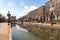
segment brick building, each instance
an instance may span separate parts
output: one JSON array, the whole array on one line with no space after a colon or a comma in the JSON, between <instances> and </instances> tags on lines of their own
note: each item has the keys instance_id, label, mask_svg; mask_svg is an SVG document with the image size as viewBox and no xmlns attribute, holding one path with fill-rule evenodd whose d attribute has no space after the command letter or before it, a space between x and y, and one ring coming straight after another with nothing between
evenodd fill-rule
<instances>
[{"instance_id":1,"label":"brick building","mask_svg":"<svg viewBox=\"0 0 60 40\"><path fill-rule=\"evenodd\" d=\"M45 11L45 6L44 5L28 13L28 16L32 19L36 19L45 18L45 13L44 9Z\"/></svg>"},{"instance_id":2,"label":"brick building","mask_svg":"<svg viewBox=\"0 0 60 40\"><path fill-rule=\"evenodd\" d=\"M60 0L56 0L52 3L54 3L54 12L55 14L57 19L60 19Z\"/></svg>"},{"instance_id":3,"label":"brick building","mask_svg":"<svg viewBox=\"0 0 60 40\"><path fill-rule=\"evenodd\" d=\"M29 20L29 18L32 19L37 19L35 18L40 19L41 18L46 21L49 20L50 20L51 13L53 12L54 17L55 15L55 20L60 19L60 0L49 0L49 1L45 3L46 4L30 12L26 15Z\"/></svg>"},{"instance_id":4,"label":"brick building","mask_svg":"<svg viewBox=\"0 0 60 40\"><path fill-rule=\"evenodd\" d=\"M49 21L50 13L50 3L52 2L48 1L49 2L45 3L45 11L46 17L45 15L47 21L48 19Z\"/></svg>"},{"instance_id":5,"label":"brick building","mask_svg":"<svg viewBox=\"0 0 60 40\"><path fill-rule=\"evenodd\" d=\"M55 20L60 19L60 0L50 0L49 2L45 3L45 11L47 20L50 19L51 12L53 11L53 13L55 16Z\"/></svg>"},{"instance_id":6,"label":"brick building","mask_svg":"<svg viewBox=\"0 0 60 40\"><path fill-rule=\"evenodd\" d=\"M16 16L11 16L10 18L10 22L16 22Z\"/></svg>"},{"instance_id":7,"label":"brick building","mask_svg":"<svg viewBox=\"0 0 60 40\"><path fill-rule=\"evenodd\" d=\"M45 5L44 5L40 7L39 6L37 13L38 20L40 18L41 18L45 20L45 15L46 17L45 10Z\"/></svg>"}]
</instances>

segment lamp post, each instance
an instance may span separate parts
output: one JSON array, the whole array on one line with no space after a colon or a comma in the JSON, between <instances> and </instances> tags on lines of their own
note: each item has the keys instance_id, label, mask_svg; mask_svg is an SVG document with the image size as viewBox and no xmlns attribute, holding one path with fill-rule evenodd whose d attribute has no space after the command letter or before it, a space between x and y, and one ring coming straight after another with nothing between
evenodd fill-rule
<instances>
[{"instance_id":1,"label":"lamp post","mask_svg":"<svg viewBox=\"0 0 60 40\"><path fill-rule=\"evenodd\" d=\"M10 22L10 17L11 15L9 10L7 15L8 17L8 26Z\"/></svg>"}]
</instances>

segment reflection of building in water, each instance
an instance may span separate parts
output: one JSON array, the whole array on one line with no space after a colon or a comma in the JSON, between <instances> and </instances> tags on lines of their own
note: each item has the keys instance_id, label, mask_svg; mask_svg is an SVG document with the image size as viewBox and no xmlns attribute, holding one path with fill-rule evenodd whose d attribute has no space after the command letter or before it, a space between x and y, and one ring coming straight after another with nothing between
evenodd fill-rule
<instances>
[{"instance_id":1,"label":"reflection of building in water","mask_svg":"<svg viewBox=\"0 0 60 40\"><path fill-rule=\"evenodd\" d=\"M11 27L15 27L17 25L15 24L11 24Z\"/></svg>"}]
</instances>

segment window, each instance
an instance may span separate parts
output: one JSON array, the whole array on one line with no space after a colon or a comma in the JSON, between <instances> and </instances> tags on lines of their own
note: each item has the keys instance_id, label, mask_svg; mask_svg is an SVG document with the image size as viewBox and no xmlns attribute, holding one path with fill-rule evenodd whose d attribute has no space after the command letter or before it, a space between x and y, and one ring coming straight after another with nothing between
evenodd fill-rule
<instances>
[{"instance_id":1,"label":"window","mask_svg":"<svg viewBox=\"0 0 60 40\"><path fill-rule=\"evenodd\" d=\"M57 5L59 5L60 4L60 0L58 0L54 3Z\"/></svg>"},{"instance_id":2,"label":"window","mask_svg":"<svg viewBox=\"0 0 60 40\"><path fill-rule=\"evenodd\" d=\"M60 12L60 9L56 10L59 12Z\"/></svg>"},{"instance_id":3,"label":"window","mask_svg":"<svg viewBox=\"0 0 60 40\"><path fill-rule=\"evenodd\" d=\"M53 2L51 5L50 3L50 8L54 7L54 6Z\"/></svg>"},{"instance_id":4,"label":"window","mask_svg":"<svg viewBox=\"0 0 60 40\"><path fill-rule=\"evenodd\" d=\"M50 4L50 12L54 11L54 4Z\"/></svg>"}]
</instances>

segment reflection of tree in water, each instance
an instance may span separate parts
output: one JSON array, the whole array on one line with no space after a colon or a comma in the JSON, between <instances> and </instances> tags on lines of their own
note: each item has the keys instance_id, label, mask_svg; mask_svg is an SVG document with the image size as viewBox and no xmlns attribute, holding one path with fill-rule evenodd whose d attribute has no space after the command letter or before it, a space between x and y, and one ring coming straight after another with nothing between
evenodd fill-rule
<instances>
[{"instance_id":1,"label":"reflection of tree in water","mask_svg":"<svg viewBox=\"0 0 60 40\"><path fill-rule=\"evenodd\" d=\"M12 24L11 22L11 27L15 27L16 25L17 24Z\"/></svg>"},{"instance_id":2,"label":"reflection of tree in water","mask_svg":"<svg viewBox=\"0 0 60 40\"><path fill-rule=\"evenodd\" d=\"M54 38L54 39L51 39L54 40L60 40L60 29L58 29L52 30L53 32L51 34L51 29L52 28L44 28L40 29L44 31L40 31L40 32L39 35L40 33L40 38L43 40L51 40L50 38L51 37L52 38L52 34Z\"/></svg>"},{"instance_id":3,"label":"reflection of tree in water","mask_svg":"<svg viewBox=\"0 0 60 40\"><path fill-rule=\"evenodd\" d=\"M38 35L40 35L38 36L42 39L40 40L60 40L60 28L56 27L57 28L45 27L34 26L30 25L32 26L25 26L27 27L19 25L23 28L27 28L26 29L30 30L30 32L32 32Z\"/></svg>"}]
</instances>

